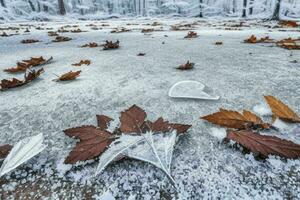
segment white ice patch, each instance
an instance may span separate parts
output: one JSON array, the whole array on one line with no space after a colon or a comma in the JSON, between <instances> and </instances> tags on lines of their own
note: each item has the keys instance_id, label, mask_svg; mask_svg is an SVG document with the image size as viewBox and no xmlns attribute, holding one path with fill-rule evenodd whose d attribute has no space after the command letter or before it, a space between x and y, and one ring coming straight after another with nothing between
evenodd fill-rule
<instances>
[{"instance_id":1,"label":"white ice patch","mask_svg":"<svg viewBox=\"0 0 300 200\"><path fill-rule=\"evenodd\" d=\"M261 115L262 116L268 116L272 115L272 112L268 105L264 104L266 103L262 103L258 105L256 105L253 107L253 111L257 114Z\"/></svg>"},{"instance_id":2,"label":"white ice patch","mask_svg":"<svg viewBox=\"0 0 300 200\"><path fill-rule=\"evenodd\" d=\"M69 171L72 167L72 165L68 164L64 164L64 159L65 158L61 159L56 163L56 169L59 175L59 177L64 177L64 176L68 170Z\"/></svg>"},{"instance_id":3,"label":"white ice patch","mask_svg":"<svg viewBox=\"0 0 300 200\"><path fill-rule=\"evenodd\" d=\"M114 196L108 191L106 191L106 192L99 197L100 196L94 195L93 197L94 199L99 200L115 200Z\"/></svg>"},{"instance_id":4,"label":"white ice patch","mask_svg":"<svg viewBox=\"0 0 300 200\"><path fill-rule=\"evenodd\" d=\"M209 133L211 136L215 137L220 140L222 140L227 137L226 129L222 128L217 128L213 127Z\"/></svg>"},{"instance_id":5,"label":"white ice patch","mask_svg":"<svg viewBox=\"0 0 300 200\"><path fill-rule=\"evenodd\" d=\"M285 130L291 129L291 125L290 125L287 123L277 118L273 123L272 125L282 131Z\"/></svg>"}]
</instances>

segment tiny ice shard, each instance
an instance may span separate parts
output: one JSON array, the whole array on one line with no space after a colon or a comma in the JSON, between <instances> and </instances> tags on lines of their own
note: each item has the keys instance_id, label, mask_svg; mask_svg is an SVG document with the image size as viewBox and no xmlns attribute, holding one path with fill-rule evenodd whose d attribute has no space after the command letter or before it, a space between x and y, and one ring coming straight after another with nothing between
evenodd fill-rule
<instances>
[{"instance_id":1,"label":"tiny ice shard","mask_svg":"<svg viewBox=\"0 0 300 200\"><path fill-rule=\"evenodd\" d=\"M182 81L173 85L169 91L169 96L173 98L186 98L193 99L212 100L217 100L221 97L217 96L215 96L208 94L205 90L205 85L200 82L196 81Z\"/></svg>"},{"instance_id":2,"label":"tiny ice shard","mask_svg":"<svg viewBox=\"0 0 300 200\"><path fill-rule=\"evenodd\" d=\"M38 135L26 138L20 141L16 144L14 146L8 155L3 162L3 163L0 170L0 177L9 172L13 170L33 157L38 154L45 149L46 146L42 143L44 139L43 134L38 134Z\"/></svg>"}]
</instances>

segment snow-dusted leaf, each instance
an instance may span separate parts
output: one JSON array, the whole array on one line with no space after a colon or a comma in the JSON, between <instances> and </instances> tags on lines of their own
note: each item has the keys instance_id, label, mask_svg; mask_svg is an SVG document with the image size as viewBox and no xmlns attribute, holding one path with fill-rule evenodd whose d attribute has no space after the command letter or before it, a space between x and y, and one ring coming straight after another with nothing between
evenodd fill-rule
<instances>
[{"instance_id":1,"label":"snow-dusted leaf","mask_svg":"<svg viewBox=\"0 0 300 200\"><path fill-rule=\"evenodd\" d=\"M9 172L13 170L33 157L38 154L45 149L46 146L42 143L44 139L43 134L38 135L26 138L20 141L16 144L14 146L4 161L1 167L0 172L0 177Z\"/></svg>"}]
</instances>

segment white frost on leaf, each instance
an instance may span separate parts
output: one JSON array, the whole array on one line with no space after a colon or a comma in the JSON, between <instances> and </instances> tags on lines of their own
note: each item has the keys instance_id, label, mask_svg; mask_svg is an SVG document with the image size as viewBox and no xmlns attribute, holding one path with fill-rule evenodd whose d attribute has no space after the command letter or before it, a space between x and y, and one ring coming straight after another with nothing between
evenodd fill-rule
<instances>
[{"instance_id":1,"label":"white frost on leaf","mask_svg":"<svg viewBox=\"0 0 300 200\"><path fill-rule=\"evenodd\" d=\"M122 135L120 138L110 145L108 149L101 155L98 167L97 166L96 174L100 173L104 170L107 165L120 156L125 156L146 162L151 164L161 169L168 177L172 181L173 185L175 182L171 175L170 171L173 152L174 147L176 142L176 138L177 134L174 130L173 132L165 134L154 134L151 132L137 136L126 135Z\"/></svg>"},{"instance_id":2,"label":"white frost on leaf","mask_svg":"<svg viewBox=\"0 0 300 200\"><path fill-rule=\"evenodd\" d=\"M45 149L46 146L42 143L44 139L43 134L38 134L38 135L26 138L20 141L16 144L14 146L6 158L3 162L3 163L0 170L0 177L9 172L13 170L33 157L38 154Z\"/></svg>"}]
</instances>

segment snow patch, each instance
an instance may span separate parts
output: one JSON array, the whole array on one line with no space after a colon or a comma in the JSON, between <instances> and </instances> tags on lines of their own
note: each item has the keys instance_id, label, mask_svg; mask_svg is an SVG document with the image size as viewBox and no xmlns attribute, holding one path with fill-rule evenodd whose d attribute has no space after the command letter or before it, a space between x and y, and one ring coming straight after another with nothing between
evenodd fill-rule
<instances>
[{"instance_id":1,"label":"snow patch","mask_svg":"<svg viewBox=\"0 0 300 200\"><path fill-rule=\"evenodd\" d=\"M211 136L215 137L220 140L222 140L227 137L226 129L222 128L217 128L213 127L213 129L212 127L209 133Z\"/></svg>"},{"instance_id":2,"label":"snow patch","mask_svg":"<svg viewBox=\"0 0 300 200\"><path fill-rule=\"evenodd\" d=\"M272 112L268 105L264 103L260 103L262 104L256 105L253 107L253 111L257 114L261 115L262 116L268 116L272 115Z\"/></svg>"}]
</instances>

